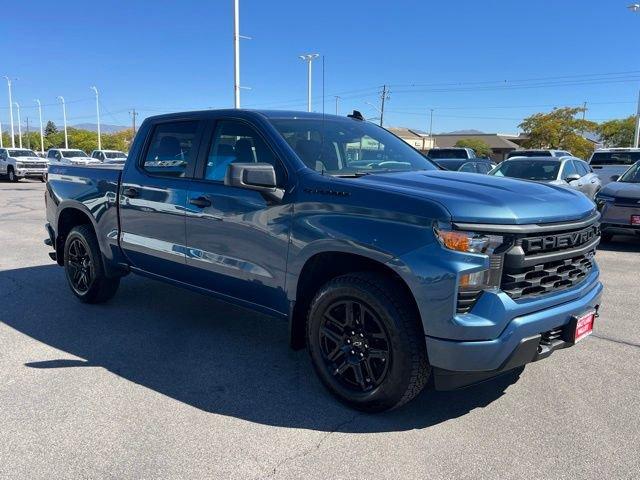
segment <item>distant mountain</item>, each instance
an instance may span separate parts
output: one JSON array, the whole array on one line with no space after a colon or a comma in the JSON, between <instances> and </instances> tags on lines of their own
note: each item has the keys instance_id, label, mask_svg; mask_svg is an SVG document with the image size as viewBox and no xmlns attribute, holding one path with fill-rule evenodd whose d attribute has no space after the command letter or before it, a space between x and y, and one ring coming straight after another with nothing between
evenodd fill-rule
<instances>
[{"instance_id":1,"label":"distant mountain","mask_svg":"<svg viewBox=\"0 0 640 480\"><path fill-rule=\"evenodd\" d=\"M115 133L132 127L119 125L101 124L101 133ZM74 128L92 131L97 132L97 124L91 123L82 123L71 126Z\"/></svg>"},{"instance_id":2,"label":"distant mountain","mask_svg":"<svg viewBox=\"0 0 640 480\"><path fill-rule=\"evenodd\" d=\"M448 132L444 132L440 134L444 135L467 135L484 134L485 132L473 129L470 129L466 130L459 130Z\"/></svg>"}]
</instances>

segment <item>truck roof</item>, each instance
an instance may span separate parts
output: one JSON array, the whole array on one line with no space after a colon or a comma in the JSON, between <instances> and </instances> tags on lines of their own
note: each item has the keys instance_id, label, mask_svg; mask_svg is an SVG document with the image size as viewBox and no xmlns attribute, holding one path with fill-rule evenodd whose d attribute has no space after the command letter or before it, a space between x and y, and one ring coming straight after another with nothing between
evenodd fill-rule
<instances>
[{"instance_id":1,"label":"truck roof","mask_svg":"<svg viewBox=\"0 0 640 480\"><path fill-rule=\"evenodd\" d=\"M296 118L319 119L336 119L345 120L349 117L326 113L294 111L290 110L248 109L231 109L215 109L177 112L147 117L147 120L188 117L205 118L222 115L227 115L232 116L240 114L243 115L260 115L269 118L292 119Z\"/></svg>"}]
</instances>

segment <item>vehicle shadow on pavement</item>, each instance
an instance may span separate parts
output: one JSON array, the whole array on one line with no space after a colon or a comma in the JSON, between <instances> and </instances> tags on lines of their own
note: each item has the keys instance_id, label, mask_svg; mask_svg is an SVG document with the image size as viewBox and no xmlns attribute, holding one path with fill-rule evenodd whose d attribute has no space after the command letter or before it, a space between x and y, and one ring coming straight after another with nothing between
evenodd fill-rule
<instances>
[{"instance_id":1,"label":"vehicle shadow on pavement","mask_svg":"<svg viewBox=\"0 0 640 480\"><path fill-rule=\"evenodd\" d=\"M44 361L37 358L19 359L27 368L48 369L94 367L102 367L125 379L202 410L268 425L325 431L364 432L398 431L429 427L485 406L499 398L519 375L507 375L487 383L456 392L437 392L427 389L414 401L395 411L377 415L358 414L334 400L317 380L305 351L292 352L288 347L286 322L241 309L207 297L150 280L132 276L125 278L116 297L105 305L85 305L76 300L68 289L62 270L54 264L20 269L0 271L0 299L4 298L0 321L23 334L75 357Z\"/></svg>"},{"instance_id":2,"label":"vehicle shadow on pavement","mask_svg":"<svg viewBox=\"0 0 640 480\"><path fill-rule=\"evenodd\" d=\"M606 251L621 252L640 252L640 237L624 236L615 236L612 240L608 242L601 242L598 247L598 250Z\"/></svg>"}]
</instances>

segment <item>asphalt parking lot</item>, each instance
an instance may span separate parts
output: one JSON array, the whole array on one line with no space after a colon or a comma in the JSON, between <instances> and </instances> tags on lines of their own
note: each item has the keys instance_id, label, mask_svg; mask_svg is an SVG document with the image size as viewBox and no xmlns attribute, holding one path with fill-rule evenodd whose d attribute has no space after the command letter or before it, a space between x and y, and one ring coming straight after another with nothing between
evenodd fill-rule
<instances>
[{"instance_id":1,"label":"asphalt parking lot","mask_svg":"<svg viewBox=\"0 0 640 480\"><path fill-rule=\"evenodd\" d=\"M62 269L52 263L42 242L44 235L43 183L22 181L16 184L0 183L0 478L356 478L510 478L638 478L640 474L640 322L638 286L640 267L640 238L606 244L597 254L606 291L595 334L574 348L557 352L548 359L528 366L519 378L512 376L454 393L423 392L415 401L396 411L377 415L359 414L342 406L327 394L314 375L305 352L293 352L287 348L287 329L285 323L133 275L125 278L116 297L107 305L89 306L78 303L67 288Z\"/></svg>"}]
</instances>

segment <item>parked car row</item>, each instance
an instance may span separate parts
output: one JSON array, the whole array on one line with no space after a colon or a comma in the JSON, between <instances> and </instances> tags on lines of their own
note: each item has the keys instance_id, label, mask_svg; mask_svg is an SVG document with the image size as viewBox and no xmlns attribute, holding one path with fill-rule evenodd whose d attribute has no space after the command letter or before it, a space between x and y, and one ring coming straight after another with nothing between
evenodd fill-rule
<instances>
[{"instance_id":1,"label":"parked car row","mask_svg":"<svg viewBox=\"0 0 640 480\"><path fill-rule=\"evenodd\" d=\"M48 166L52 163L58 163L78 165L88 165L105 163L114 164L123 164L127 156L124 152L113 150L94 150L90 156L80 149L51 148L43 159L42 154L29 149L19 148L0 148L0 175L5 176L9 181L14 182L22 178L38 178L45 182Z\"/></svg>"}]
</instances>

